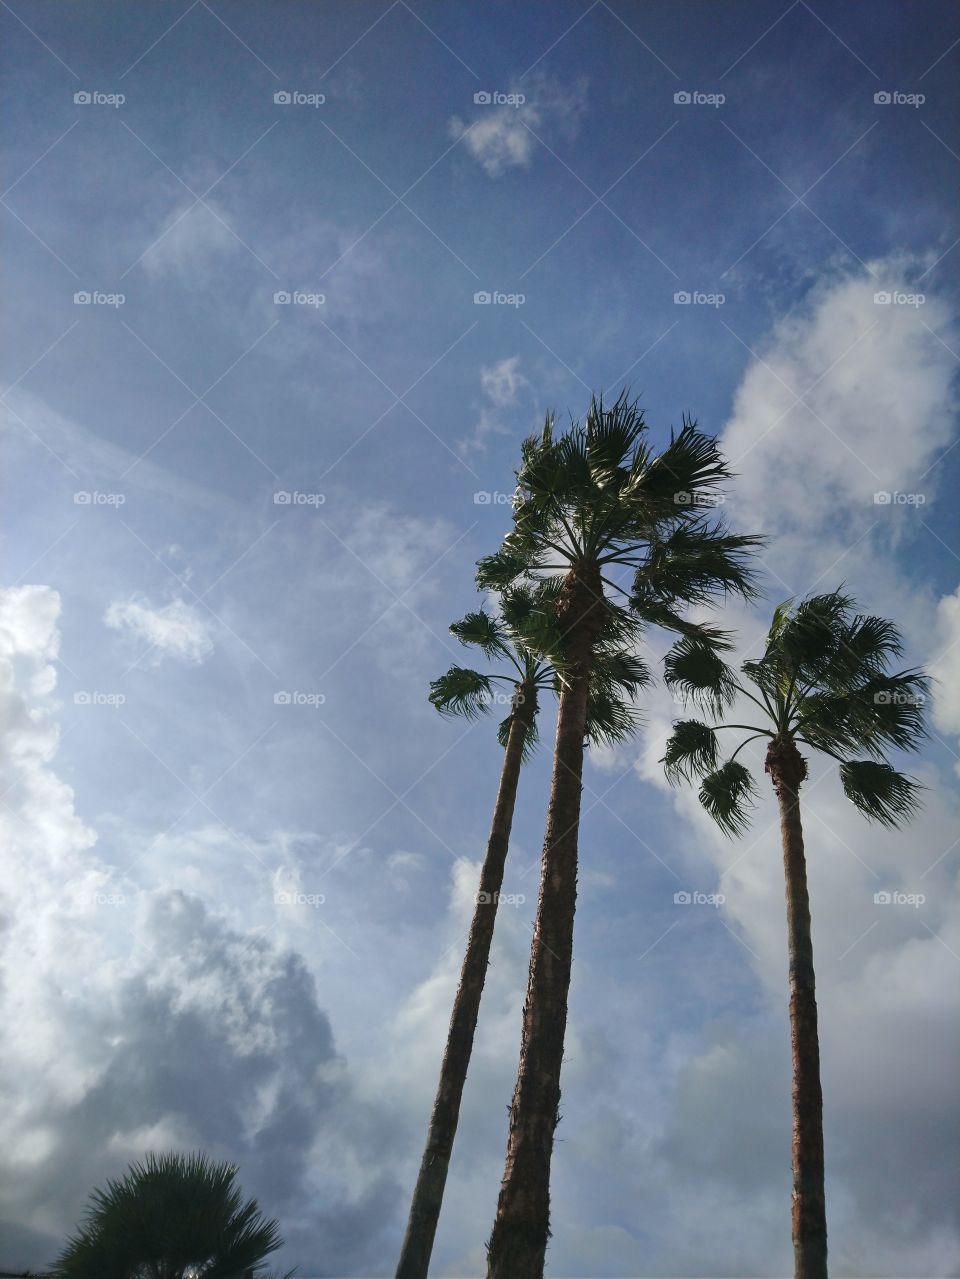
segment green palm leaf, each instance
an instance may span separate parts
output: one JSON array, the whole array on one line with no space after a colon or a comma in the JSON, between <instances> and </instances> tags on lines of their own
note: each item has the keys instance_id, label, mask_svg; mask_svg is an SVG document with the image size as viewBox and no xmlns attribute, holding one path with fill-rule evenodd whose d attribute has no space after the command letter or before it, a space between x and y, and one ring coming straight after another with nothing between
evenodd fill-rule
<instances>
[{"instance_id":1,"label":"green palm leaf","mask_svg":"<svg viewBox=\"0 0 960 1279\"><path fill-rule=\"evenodd\" d=\"M894 770L889 764L871 760L844 761L840 766L841 781L847 798L868 818L888 827L895 827L915 814L919 807L920 792L925 788L916 780Z\"/></svg>"}]
</instances>

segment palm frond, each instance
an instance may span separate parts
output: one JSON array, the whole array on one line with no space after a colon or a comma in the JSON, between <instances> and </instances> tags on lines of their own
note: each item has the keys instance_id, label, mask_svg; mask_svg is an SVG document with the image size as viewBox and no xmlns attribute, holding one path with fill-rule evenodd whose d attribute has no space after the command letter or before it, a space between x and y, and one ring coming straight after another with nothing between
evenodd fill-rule
<instances>
[{"instance_id":1,"label":"palm frond","mask_svg":"<svg viewBox=\"0 0 960 1279\"><path fill-rule=\"evenodd\" d=\"M672 605L679 600L685 604L710 602L716 595L736 594L748 601L757 595L756 576L752 564L752 554L764 541L759 536L730 534L721 523L711 525L702 517L673 529L663 538L651 542L645 561L635 572L632 605L642 612L645 602L660 600Z\"/></svg>"},{"instance_id":2,"label":"palm frond","mask_svg":"<svg viewBox=\"0 0 960 1279\"><path fill-rule=\"evenodd\" d=\"M634 704L621 695L610 684L592 681L588 697L586 731L587 738L591 743L613 745L626 741L637 732L642 723L642 714Z\"/></svg>"},{"instance_id":3,"label":"palm frond","mask_svg":"<svg viewBox=\"0 0 960 1279\"><path fill-rule=\"evenodd\" d=\"M502 656L509 652L502 625L482 608L466 615L463 619L450 625L450 632L465 646L478 646L486 656Z\"/></svg>"},{"instance_id":4,"label":"palm frond","mask_svg":"<svg viewBox=\"0 0 960 1279\"><path fill-rule=\"evenodd\" d=\"M683 720L675 723L673 731L667 742L665 754L660 762L664 764L665 773L670 784L677 784L682 780L690 781L696 776L701 776L714 768L718 757L718 745L715 730L702 722L691 720Z\"/></svg>"},{"instance_id":5,"label":"palm frond","mask_svg":"<svg viewBox=\"0 0 960 1279\"><path fill-rule=\"evenodd\" d=\"M727 835L740 835L747 829L756 788L749 770L745 766L734 760L729 760L718 769L704 777L699 793L700 803Z\"/></svg>"},{"instance_id":6,"label":"palm frond","mask_svg":"<svg viewBox=\"0 0 960 1279\"><path fill-rule=\"evenodd\" d=\"M442 714L451 716L461 715L470 720L476 719L491 707L493 700L493 684L490 677L474 670L454 665L430 684L429 702Z\"/></svg>"},{"instance_id":7,"label":"palm frond","mask_svg":"<svg viewBox=\"0 0 960 1279\"><path fill-rule=\"evenodd\" d=\"M889 764L872 760L841 762L840 773L844 792L861 813L887 827L897 827L915 814L919 807L919 796L924 787L914 779L893 769Z\"/></svg>"},{"instance_id":8,"label":"palm frond","mask_svg":"<svg viewBox=\"0 0 960 1279\"><path fill-rule=\"evenodd\" d=\"M718 715L735 697L737 686L733 670L726 664L714 645L694 636L681 636L664 657L664 682L679 692L682 697L714 715Z\"/></svg>"},{"instance_id":9,"label":"palm frond","mask_svg":"<svg viewBox=\"0 0 960 1279\"><path fill-rule=\"evenodd\" d=\"M656 457L651 460L640 458L625 492L633 499L669 513L676 517L689 515L691 511L702 510L701 502L709 503L720 495L720 487L731 474L714 438L699 431L694 420L685 417L679 432L671 432L671 443Z\"/></svg>"}]
</instances>

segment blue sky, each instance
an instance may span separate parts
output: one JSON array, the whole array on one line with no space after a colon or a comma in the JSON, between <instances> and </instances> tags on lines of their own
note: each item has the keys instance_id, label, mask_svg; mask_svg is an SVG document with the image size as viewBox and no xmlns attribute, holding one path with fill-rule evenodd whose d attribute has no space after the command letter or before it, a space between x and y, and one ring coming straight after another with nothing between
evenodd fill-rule
<instances>
[{"instance_id":1,"label":"blue sky","mask_svg":"<svg viewBox=\"0 0 960 1279\"><path fill-rule=\"evenodd\" d=\"M445 723L425 702L428 681L461 655L446 626L476 604L472 566L505 532L519 443L547 412L581 415L592 391L634 388L658 443L687 412L720 437L738 475L726 511L738 529L768 533L762 604L722 610L749 650L773 602L840 582L905 629L909 657L939 677L920 773L931 788L925 814L906 835L877 834L846 809L829 769L812 775L807 817L824 1047L831 1246L837 1274L956 1275L960 1240L949 1161L960 922L955 839L960 625L956 359L956 16L946 4L551 5L166 3L66 5L18 2L0 9L5 32L3 405L9 519L4 562L3 1021L14 1043L0 1066L12 1105L2 1119L4 1265L49 1262L93 1184L152 1147L197 1145L240 1162L243 1183L277 1216L302 1275L392 1274L437 1069L499 766L493 723ZM676 707L661 686L648 696L645 732L629 747L589 755L575 970L549 1266L554 1276L782 1275L789 1264L789 1096L782 885L768 796L742 848L713 833L689 796L666 790L656 762ZM478 1275L496 1198L516 1056L549 767L546 746L524 774L506 888L526 900L503 911L435 1258L438 1275ZM924 895L919 907L876 907L882 888ZM679 890L724 894L719 908L675 905Z\"/></svg>"}]
</instances>

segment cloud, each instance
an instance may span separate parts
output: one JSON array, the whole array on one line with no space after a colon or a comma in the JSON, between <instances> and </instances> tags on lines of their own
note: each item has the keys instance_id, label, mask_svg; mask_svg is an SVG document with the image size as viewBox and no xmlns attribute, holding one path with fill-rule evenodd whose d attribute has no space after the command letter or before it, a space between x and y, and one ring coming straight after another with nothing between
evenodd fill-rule
<instances>
[{"instance_id":1,"label":"cloud","mask_svg":"<svg viewBox=\"0 0 960 1279\"><path fill-rule=\"evenodd\" d=\"M174 275L192 281L207 278L217 261L233 254L243 246L231 227L225 211L215 201L207 199L203 204L187 202L172 211L153 233L150 246L142 257L142 264L148 276L154 279Z\"/></svg>"},{"instance_id":2,"label":"cloud","mask_svg":"<svg viewBox=\"0 0 960 1279\"><path fill-rule=\"evenodd\" d=\"M449 137L463 140L466 148L490 177L500 177L508 168L529 167L534 149L540 145L536 134L545 133L549 138L555 131L570 139L576 138L586 105L587 80L581 76L572 89L564 88L547 76L534 76L523 88L510 91L510 95L524 99L517 105L479 105L475 119L469 125L458 117L451 118L448 128Z\"/></svg>"},{"instance_id":3,"label":"cloud","mask_svg":"<svg viewBox=\"0 0 960 1279\"><path fill-rule=\"evenodd\" d=\"M941 599L937 608L937 621L935 633L936 645L930 663L930 671L936 681L933 688L933 722L942 732L960 735L960 587L956 592Z\"/></svg>"},{"instance_id":4,"label":"cloud","mask_svg":"<svg viewBox=\"0 0 960 1279\"><path fill-rule=\"evenodd\" d=\"M904 833L870 827L844 798L832 760L814 756L802 797L817 970L826 1117L829 1227L835 1264L844 1273L877 1276L951 1273L960 1244L960 1223L948 1168L957 1112L954 1063L960 1051L957 958L960 953L960 898L953 856L959 800L950 780L921 758L907 765L928 786L923 812ZM899 536L911 546L927 535L912 511L872 502L876 489L934 493L935 462L950 430L953 366L927 325L949 340L955 321L943 303L929 296L922 315L873 302L877 288L909 290L909 264L895 259L872 264L878 278L859 273L824 278L801 307L779 322L745 371L721 442L738 477L732 504L738 527L778 531L763 559L782 594L834 587L842 577L864 606L897 619L908 635L905 665L917 663L935 637L941 688L934 705L935 722L944 731L960 730L960 712L953 694L960 601L951 595L938 602L903 570L891 546ZM667 788L659 759L677 708L661 688L652 694L638 773L670 798L689 833L675 842L690 882L726 896L718 917L742 943L765 1010L755 1023L719 1026L675 1074L673 1095L649 1155L674 1190L662 1203L667 1235L682 1242L645 1262L697 1272L757 1273L757 1257L774 1273L789 1265L789 1069L782 872L775 805L756 743L741 754L761 788L750 833L733 843L718 835L690 787ZM718 619L741 634L741 651L755 651L767 618L731 606ZM716 1248L716 1231L747 1197L752 1206L750 1236ZM880 889L923 896L916 908L875 903ZM786 387L806 392L811 409L796 407Z\"/></svg>"},{"instance_id":5,"label":"cloud","mask_svg":"<svg viewBox=\"0 0 960 1279\"><path fill-rule=\"evenodd\" d=\"M46 1267L77 1220L90 1190L150 1148L197 1148L240 1163L243 1188L283 1221L288 1263L317 1256L338 1273L367 1271L383 1248L381 1232L397 1210L398 1190L371 1151L395 1145L395 1122L376 1102L359 1095L319 1003L315 982L301 955L254 933L234 928L193 895L174 888L132 889L94 852L95 834L75 814L73 793L51 769L59 737L52 713L60 602L55 591L35 586L0 592L0 782L6 795L0 816L0 1014L5 1030L0 1081L7 1102L0 1117L0 1141L8 1155L0 1175L0 1229L8 1248L4 1261L15 1266Z\"/></svg>"},{"instance_id":6,"label":"cloud","mask_svg":"<svg viewBox=\"0 0 960 1279\"><path fill-rule=\"evenodd\" d=\"M457 446L459 453L465 457L485 451L490 435L507 433L501 421L502 411L515 406L521 391L530 385L526 377L519 371L520 356L511 356L503 359L492 365L482 367L480 377L483 400L480 405L478 419L470 435L458 441Z\"/></svg>"},{"instance_id":7,"label":"cloud","mask_svg":"<svg viewBox=\"0 0 960 1279\"><path fill-rule=\"evenodd\" d=\"M930 498L936 478L928 468L951 437L955 362L948 348L955 340L957 321L948 304L931 295L921 307L875 304L876 293L917 292L911 281L921 263L894 256L871 264L874 275L864 271L824 277L796 309L779 321L749 363L734 398L732 415L723 432L723 446L737 477L736 506L751 523L783 533L807 532L818 523L862 528L908 509L914 513L917 503L900 503L899 511L873 502L875 493L918 493Z\"/></svg>"},{"instance_id":8,"label":"cloud","mask_svg":"<svg viewBox=\"0 0 960 1279\"><path fill-rule=\"evenodd\" d=\"M104 616L106 625L135 640L144 642L150 646L143 656L149 656L150 664L156 666L166 657L172 657L194 665L199 665L211 655L214 647L207 624L189 604L178 598L161 608L154 608L145 600L134 597L127 601L116 601L109 606Z\"/></svg>"}]
</instances>

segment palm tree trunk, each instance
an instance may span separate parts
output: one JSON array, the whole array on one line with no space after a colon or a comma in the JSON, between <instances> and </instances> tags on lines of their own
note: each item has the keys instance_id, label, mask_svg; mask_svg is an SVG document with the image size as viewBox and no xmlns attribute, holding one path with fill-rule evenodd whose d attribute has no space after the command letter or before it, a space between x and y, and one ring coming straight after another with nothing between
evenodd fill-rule
<instances>
[{"instance_id":1,"label":"palm tree trunk","mask_svg":"<svg viewBox=\"0 0 960 1279\"><path fill-rule=\"evenodd\" d=\"M790 1014L793 1077L792 1088L793 1127L792 1144L793 1189L792 1196L792 1230L796 1279L827 1279L827 1240L825 1206L822 1112L817 1010L809 902L798 790L806 775L806 765L793 742L773 740L768 751L767 764L778 798L785 876L788 934Z\"/></svg>"},{"instance_id":2,"label":"palm tree trunk","mask_svg":"<svg viewBox=\"0 0 960 1279\"><path fill-rule=\"evenodd\" d=\"M513 718L505 750L500 782L471 926L454 1003L436 1096L395 1279L426 1279L436 1231L485 980L508 847L525 741L536 711L536 691L530 688L514 699Z\"/></svg>"},{"instance_id":3,"label":"palm tree trunk","mask_svg":"<svg viewBox=\"0 0 960 1279\"><path fill-rule=\"evenodd\" d=\"M559 613L567 634L569 666L559 705L555 754L523 1021L519 1069L511 1107L507 1152L496 1217L488 1246L488 1279L541 1279L549 1233L549 1175L555 1128L559 1121L560 1081L572 960L572 947L577 884L578 839L584 742L593 645L602 623L602 590L598 576L585 579L569 576Z\"/></svg>"}]
</instances>

